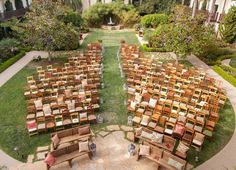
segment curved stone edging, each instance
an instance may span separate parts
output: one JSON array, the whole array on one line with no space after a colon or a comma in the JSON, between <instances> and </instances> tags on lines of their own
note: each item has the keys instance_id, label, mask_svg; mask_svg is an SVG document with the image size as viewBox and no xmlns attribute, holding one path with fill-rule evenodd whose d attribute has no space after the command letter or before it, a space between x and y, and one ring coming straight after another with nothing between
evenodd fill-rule
<instances>
[{"instance_id":1,"label":"curved stone edging","mask_svg":"<svg viewBox=\"0 0 236 170\"><path fill-rule=\"evenodd\" d=\"M222 59L221 64L226 66L231 67L230 64L231 59L226 59L224 60L223 61Z\"/></svg>"},{"instance_id":2,"label":"curved stone edging","mask_svg":"<svg viewBox=\"0 0 236 170\"><path fill-rule=\"evenodd\" d=\"M234 133L231 139L225 147L210 159L205 162L201 165L194 169L199 170L216 170L231 169L235 169L236 165L236 134L234 130ZM226 90L227 96L231 103L235 114L236 116L236 88L234 87L215 72L207 65L202 61L200 59L193 55L187 57L188 60L195 66L204 70L205 71L212 77L222 81L222 87Z\"/></svg>"}]
</instances>

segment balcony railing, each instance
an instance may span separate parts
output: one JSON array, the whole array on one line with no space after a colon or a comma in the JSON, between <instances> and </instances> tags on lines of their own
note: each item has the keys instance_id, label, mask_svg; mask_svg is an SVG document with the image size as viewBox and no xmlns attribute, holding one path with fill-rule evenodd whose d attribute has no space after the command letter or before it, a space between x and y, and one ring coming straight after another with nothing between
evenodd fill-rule
<instances>
[{"instance_id":1,"label":"balcony railing","mask_svg":"<svg viewBox=\"0 0 236 170\"><path fill-rule=\"evenodd\" d=\"M26 13L27 9L28 8L21 8L23 9L19 9L11 11L6 11L2 13L0 13L0 21L5 21L10 19L14 17L18 18L21 17Z\"/></svg>"}]
</instances>

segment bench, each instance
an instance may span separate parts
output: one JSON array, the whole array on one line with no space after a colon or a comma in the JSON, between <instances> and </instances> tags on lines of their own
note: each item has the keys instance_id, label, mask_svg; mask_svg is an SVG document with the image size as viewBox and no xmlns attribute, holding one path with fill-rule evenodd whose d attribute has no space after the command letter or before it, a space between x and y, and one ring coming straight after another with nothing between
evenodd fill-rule
<instances>
[{"instance_id":1,"label":"bench","mask_svg":"<svg viewBox=\"0 0 236 170\"><path fill-rule=\"evenodd\" d=\"M162 143L159 143L152 140L151 138L154 131L151 130L146 128L142 128L142 132L143 131L149 134L147 137L145 134L145 137L141 135L139 135L136 133L135 132L134 142L138 139L143 140L141 141L145 141L155 146L162 148L171 152L173 152L176 142L176 139L173 138L167 135L164 135L163 133L163 138ZM151 137L148 137L149 136Z\"/></svg>"},{"instance_id":2,"label":"bench","mask_svg":"<svg viewBox=\"0 0 236 170\"><path fill-rule=\"evenodd\" d=\"M52 138L56 135L57 135L59 139L59 142L56 146L53 141L51 145L51 150L55 150L59 146L66 143L70 143L77 140L90 140L92 136L91 129L90 130L90 125L85 125L74 128L68 129L57 132L51 134L51 138Z\"/></svg>"},{"instance_id":3,"label":"bench","mask_svg":"<svg viewBox=\"0 0 236 170\"><path fill-rule=\"evenodd\" d=\"M163 149L162 149L150 144L151 143L146 142L142 142L143 145L150 146L150 155L144 155L146 156L138 154L140 153L140 148L138 151L137 157L137 161L142 157L148 158L149 159L157 163L159 159L161 159L163 153Z\"/></svg>"},{"instance_id":4,"label":"bench","mask_svg":"<svg viewBox=\"0 0 236 170\"><path fill-rule=\"evenodd\" d=\"M162 155L162 158L157 161L157 162L159 166L159 167L163 167L169 170L180 170L178 169L185 170L186 168L186 164L187 164L186 160L184 160L172 154L167 151L164 151ZM178 167L175 167L176 166Z\"/></svg>"},{"instance_id":5,"label":"bench","mask_svg":"<svg viewBox=\"0 0 236 170\"><path fill-rule=\"evenodd\" d=\"M74 158L79 157L84 155L88 155L89 159L90 157L90 160L92 155L90 150L88 151L84 151L80 152L79 148L79 144L78 143L74 143L76 144L73 144L69 146L59 149L52 151L48 154L51 154L55 159L55 161L51 167L49 165L47 165L47 169L49 169L53 166L57 165L64 162L69 161L69 165L71 166L71 162ZM88 147L89 149L89 146Z\"/></svg>"}]
</instances>

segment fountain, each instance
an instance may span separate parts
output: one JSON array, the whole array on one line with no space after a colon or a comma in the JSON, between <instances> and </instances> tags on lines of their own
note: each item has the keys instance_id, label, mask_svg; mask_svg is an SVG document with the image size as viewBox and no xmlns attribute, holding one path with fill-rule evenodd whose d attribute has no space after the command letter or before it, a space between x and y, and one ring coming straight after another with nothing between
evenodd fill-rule
<instances>
[{"instance_id":1,"label":"fountain","mask_svg":"<svg viewBox=\"0 0 236 170\"><path fill-rule=\"evenodd\" d=\"M123 27L120 25L116 25L115 22L112 21L112 17L110 15L109 20L106 25L102 25L102 28L108 30L119 30Z\"/></svg>"},{"instance_id":2,"label":"fountain","mask_svg":"<svg viewBox=\"0 0 236 170\"><path fill-rule=\"evenodd\" d=\"M116 23L112 22L112 18L110 16L108 24L110 26L114 26L115 24Z\"/></svg>"}]
</instances>

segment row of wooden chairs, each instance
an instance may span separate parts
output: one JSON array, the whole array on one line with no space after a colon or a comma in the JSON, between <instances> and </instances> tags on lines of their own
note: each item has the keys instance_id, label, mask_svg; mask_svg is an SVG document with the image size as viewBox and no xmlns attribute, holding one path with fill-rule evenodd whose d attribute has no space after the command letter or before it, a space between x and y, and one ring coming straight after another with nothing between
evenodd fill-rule
<instances>
[{"instance_id":1,"label":"row of wooden chairs","mask_svg":"<svg viewBox=\"0 0 236 170\"><path fill-rule=\"evenodd\" d=\"M30 135L43 131L54 130L58 130L70 126L91 122L96 122L96 117L93 112L99 109L99 95L98 91L101 83L102 73L102 48L100 44L95 44L93 45L88 45L88 50L84 56L82 52L77 53L78 57L73 56L73 61L64 64L64 67L60 68L55 68L51 65L46 66L46 68L40 67L37 68L37 74L33 76L27 77L27 85L25 89L25 95L27 102L27 112L26 121L28 131ZM87 56L86 60L83 59ZM83 58L79 57L83 56Z\"/></svg>"},{"instance_id":2,"label":"row of wooden chairs","mask_svg":"<svg viewBox=\"0 0 236 170\"><path fill-rule=\"evenodd\" d=\"M221 83L210 77L205 73L195 68L185 69L182 64L170 63L163 63L153 58L148 58L133 45L121 44L120 59L123 72L127 79L127 92L129 96L128 105L128 110L134 114L133 123L138 126L143 126L155 131L177 138L190 145L195 145L202 146L205 136L212 137L216 125L220 116L219 111L224 105L227 99L225 95L225 91L219 86ZM200 141L196 141L196 136L199 137Z\"/></svg>"}]
</instances>

